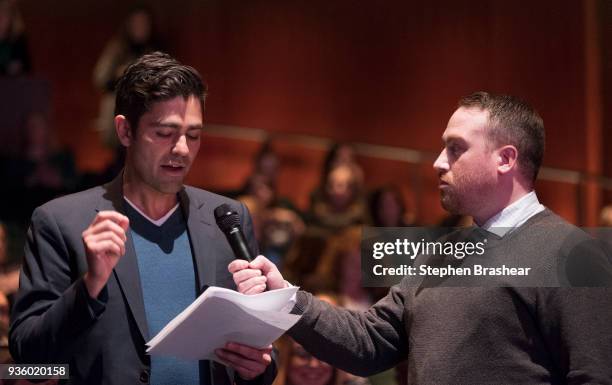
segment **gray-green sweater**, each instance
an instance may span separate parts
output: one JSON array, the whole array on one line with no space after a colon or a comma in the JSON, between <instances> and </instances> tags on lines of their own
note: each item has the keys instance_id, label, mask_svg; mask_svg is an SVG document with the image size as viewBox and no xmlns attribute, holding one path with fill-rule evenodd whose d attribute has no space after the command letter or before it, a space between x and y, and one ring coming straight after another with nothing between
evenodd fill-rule
<instances>
[{"instance_id":1,"label":"gray-green sweater","mask_svg":"<svg viewBox=\"0 0 612 385\"><path fill-rule=\"evenodd\" d=\"M301 319L288 333L314 355L342 369L364 377L394 366L401 360L408 359L408 381L413 384L612 384L612 291L608 288L516 288L510 287L486 288L438 287L417 289L409 286L404 281L390 289L389 294L366 312L354 312L331 306L302 291L298 292L294 313L303 314ZM494 248L500 253L520 245L529 245L543 261L556 258L567 247L565 238L559 233L571 233L578 230L547 209L531 218Z\"/></svg>"}]
</instances>

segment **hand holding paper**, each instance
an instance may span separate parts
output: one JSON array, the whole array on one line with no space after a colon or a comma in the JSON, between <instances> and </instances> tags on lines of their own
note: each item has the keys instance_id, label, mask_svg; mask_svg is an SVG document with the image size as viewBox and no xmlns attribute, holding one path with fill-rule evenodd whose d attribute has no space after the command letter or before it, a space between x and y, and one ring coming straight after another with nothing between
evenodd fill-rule
<instances>
[{"instance_id":1,"label":"hand holding paper","mask_svg":"<svg viewBox=\"0 0 612 385\"><path fill-rule=\"evenodd\" d=\"M235 369L242 378L248 380L254 379L264 372L266 368L272 361L271 353L272 351L272 344L262 349L257 349L244 345L239 344L232 342L228 342L224 348L214 350L223 363Z\"/></svg>"}]
</instances>

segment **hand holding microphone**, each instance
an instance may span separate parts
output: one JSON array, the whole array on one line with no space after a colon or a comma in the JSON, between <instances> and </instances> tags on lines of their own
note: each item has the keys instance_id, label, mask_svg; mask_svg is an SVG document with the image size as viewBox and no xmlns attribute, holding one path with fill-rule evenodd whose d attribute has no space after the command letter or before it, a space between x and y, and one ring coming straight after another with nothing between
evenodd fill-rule
<instances>
[{"instance_id":1,"label":"hand holding microphone","mask_svg":"<svg viewBox=\"0 0 612 385\"><path fill-rule=\"evenodd\" d=\"M254 259L240 227L240 222L239 215L234 211L226 203L216 208L214 212L217 223L219 227L225 234L237 258L229 264L228 269L233 275L233 278L239 292L245 294L255 294L263 292L267 289L272 290L286 287L286 283L281 274L275 265L265 257L261 255Z\"/></svg>"}]
</instances>

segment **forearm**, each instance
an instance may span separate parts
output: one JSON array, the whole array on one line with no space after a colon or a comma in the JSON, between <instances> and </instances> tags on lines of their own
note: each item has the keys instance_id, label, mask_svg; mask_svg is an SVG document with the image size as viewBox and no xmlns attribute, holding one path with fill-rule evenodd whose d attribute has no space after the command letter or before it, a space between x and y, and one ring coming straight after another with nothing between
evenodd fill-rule
<instances>
[{"instance_id":1,"label":"forearm","mask_svg":"<svg viewBox=\"0 0 612 385\"><path fill-rule=\"evenodd\" d=\"M346 371L362 376L368 376L387 369L397 364L407 353L407 338L402 320L403 308L402 292L395 286L386 297L366 312L355 312L329 305L305 292L299 292L294 312L303 314L301 320L287 333L316 357Z\"/></svg>"}]
</instances>

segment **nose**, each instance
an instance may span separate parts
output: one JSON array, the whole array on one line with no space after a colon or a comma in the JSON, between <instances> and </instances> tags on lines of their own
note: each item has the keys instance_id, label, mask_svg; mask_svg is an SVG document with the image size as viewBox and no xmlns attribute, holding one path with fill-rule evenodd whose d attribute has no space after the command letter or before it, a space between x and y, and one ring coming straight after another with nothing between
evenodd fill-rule
<instances>
[{"instance_id":1,"label":"nose","mask_svg":"<svg viewBox=\"0 0 612 385\"><path fill-rule=\"evenodd\" d=\"M181 135L176 142L171 152L175 155L183 156L187 156L189 153L189 149L187 143L187 139L185 135Z\"/></svg>"},{"instance_id":2,"label":"nose","mask_svg":"<svg viewBox=\"0 0 612 385\"><path fill-rule=\"evenodd\" d=\"M446 153L446 149L443 149L435 161L433 165L434 169L439 172L439 173L448 171L449 167L448 159Z\"/></svg>"}]
</instances>

